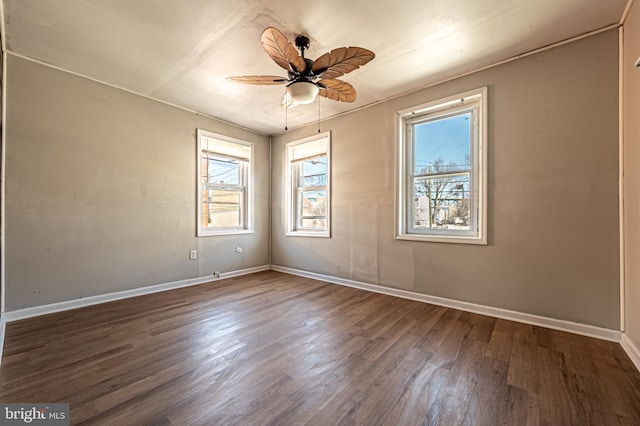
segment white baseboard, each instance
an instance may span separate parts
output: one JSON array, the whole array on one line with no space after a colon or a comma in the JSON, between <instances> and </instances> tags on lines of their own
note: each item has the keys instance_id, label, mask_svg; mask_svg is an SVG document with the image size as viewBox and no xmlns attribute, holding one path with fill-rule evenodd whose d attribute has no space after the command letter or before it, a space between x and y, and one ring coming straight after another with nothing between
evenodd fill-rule
<instances>
[{"instance_id":1,"label":"white baseboard","mask_svg":"<svg viewBox=\"0 0 640 426\"><path fill-rule=\"evenodd\" d=\"M640 350L620 331L509 310L418 293L406 290L393 288L320 274L276 265L264 265L220 274L219 280L268 270L272 270L369 291L461 310L489 316L548 328L620 343L640 370ZM0 322L0 350L4 341L5 323L47 314L69 310L127 298L216 281L212 276L206 276L177 281L79 299L6 312Z\"/></svg>"},{"instance_id":2,"label":"white baseboard","mask_svg":"<svg viewBox=\"0 0 640 426\"><path fill-rule=\"evenodd\" d=\"M269 265L254 267L230 272L220 273L220 278L217 279L209 275L207 276L188 279L154 285L128 290L99 295L78 299L39 306L21 309L5 312L5 321L10 322L33 317L89 306L112 301L118 300L175 289L219 280L268 270L270 269Z\"/></svg>"},{"instance_id":3,"label":"white baseboard","mask_svg":"<svg viewBox=\"0 0 640 426\"><path fill-rule=\"evenodd\" d=\"M1 366L3 355L3 350L5 334L6 324L5 318L4 314L0 314L0 366Z\"/></svg>"},{"instance_id":4,"label":"white baseboard","mask_svg":"<svg viewBox=\"0 0 640 426\"><path fill-rule=\"evenodd\" d=\"M272 270L290 274L374 292L427 303L508 320L572 333L619 343L623 336L620 331L551 318L494 307L465 302L398 289L346 279L275 265L271 265Z\"/></svg>"},{"instance_id":5,"label":"white baseboard","mask_svg":"<svg viewBox=\"0 0 640 426\"><path fill-rule=\"evenodd\" d=\"M622 333L621 345L638 370L640 371L640 350L633 341L629 339L625 333Z\"/></svg>"}]
</instances>

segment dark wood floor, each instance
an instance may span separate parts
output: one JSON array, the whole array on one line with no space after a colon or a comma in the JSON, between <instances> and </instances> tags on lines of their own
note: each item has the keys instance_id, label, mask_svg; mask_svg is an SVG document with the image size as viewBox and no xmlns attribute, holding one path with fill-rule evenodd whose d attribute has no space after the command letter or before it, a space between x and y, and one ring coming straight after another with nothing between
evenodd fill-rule
<instances>
[{"instance_id":1,"label":"dark wood floor","mask_svg":"<svg viewBox=\"0 0 640 426\"><path fill-rule=\"evenodd\" d=\"M285 425L318 424L406 425L429 424L456 425L592 425L640 424L640 375L618 344L315 281L272 271L15 322L8 324L3 365L0 371L0 402L70 402L72 424L168 424L187 425L272 424Z\"/></svg>"}]
</instances>

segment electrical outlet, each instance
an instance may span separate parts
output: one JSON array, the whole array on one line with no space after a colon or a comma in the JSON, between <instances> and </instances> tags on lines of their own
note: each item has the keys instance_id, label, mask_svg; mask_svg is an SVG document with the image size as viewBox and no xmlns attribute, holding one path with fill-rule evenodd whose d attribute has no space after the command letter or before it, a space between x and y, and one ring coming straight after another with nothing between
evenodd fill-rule
<instances>
[{"instance_id":1,"label":"electrical outlet","mask_svg":"<svg viewBox=\"0 0 640 426\"><path fill-rule=\"evenodd\" d=\"M215 271L212 275L215 277L213 278L219 279L220 277L220 273L219 271Z\"/></svg>"},{"instance_id":2,"label":"electrical outlet","mask_svg":"<svg viewBox=\"0 0 640 426\"><path fill-rule=\"evenodd\" d=\"M189 259L192 260L197 259L197 250L190 250L189 255Z\"/></svg>"},{"instance_id":3,"label":"electrical outlet","mask_svg":"<svg viewBox=\"0 0 640 426\"><path fill-rule=\"evenodd\" d=\"M239 246L238 245L235 249L236 252L239 253L243 253L243 248Z\"/></svg>"}]
</instances>

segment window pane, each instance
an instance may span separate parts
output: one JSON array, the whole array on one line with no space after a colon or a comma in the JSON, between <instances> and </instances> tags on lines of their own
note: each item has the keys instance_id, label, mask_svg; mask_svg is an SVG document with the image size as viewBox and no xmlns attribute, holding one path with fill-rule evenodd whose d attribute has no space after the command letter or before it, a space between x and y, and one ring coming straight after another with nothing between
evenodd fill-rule
<instances>
[{"instance_id":1,"label":"window pane","mask_svg":"<svg viewBox=\"0 0 640 426\"><path fill-rule=\"evenodd\" d=\"M231 191L216 189L203 189L203 221L202 226L207 228L226 227L239 227L242 225L241 220L241 202L242 192L238 191Z\"/></svg>"},{"instance_id":2,"label":"window pane","mask_svg":"<svg viewBox=\"0 0 640 426\"><path fill-rule=\"evenodd\" d=\"M330 195L331 166L330 161L330 132L285 144L288 169L286 198L287 236L298 236L330 237L330 212L331 206Z\"/></svg>"},{"instance_id":3,"label":"window pane","mask_svg":"<svg viewBox=\"0 0 640 426\"><path fill-rule=\"evenodd\" d=\"M206 157L207 163L206 168L203 168L203 177L206 177L208 183L239 184L239 174L240 173L239 160L216 158L210 154Z\"/></svg>"},{"instance_id":4,"label":"window pane","mask_svg":"<svg viewBox=\"0 0 640 426\"><path fill-rule=\"evenodd\" d=\"M452 175L429 178L415 178L414 183L414 228L421 229L443 229L470 230L470 177L468 173Z\"/></svg>"},{"instance_id":5,"label":"window pane","mask_svg":"<svg viewBox=\"0 0 640 426\"><path fill-rule=\"evenodd\" d=\"M316 191L301 191L301 200L302 206L301 210L303 219L305 217L321 216L326 217L327 211L327 190L318 190Z\"/></svg>"},{"instance_id":6,"label":"window pane","mask_svg":"<svg viewBox=\"0 0 640 426\"><path fill-rule=\"evenodd\" d=\"M453 116L436 119L414 125L414 174L419 175L466 170L470 170L471 123L471 111Z\"/></svg>"},{"instance_id":7,"label":"window pane","mask_svg":"<svg viewBox=\"0 0 640 426\"><path fill-rule=\"evenodd\" d=\"M253 144L203 130L197 128L198 148L197 154L199 174L198 179L197 236L210 236L228 234L238 234L252 231L253 217L253 190L251 186L253 179L252 159L253 155Z\"/></svg>"},{"instance_id":8,"label":"window pane","mask_svg":"<svg viewBox=\"0 0 640 426\"><path fill-rule=\"evenodd\" d=\"M429 102L398 111L398 155L400 160L397 165L396 238L405 240L487 245L487 150L485 138L487 134L486 86Z\"/></svg>"},{"instance_id":9,"label":"window pane","mask_svg":"<svg viewBox=\"0 0 640 426\"><path fill-rule=\"evenodd\" d=\"M327 156L303 161L301 167L302 169L299 186L305 187L326 186L327 184L327 171L328 169Z\"/></svg>"},{"instance_id":10,"label":"window pane","mask_svg":"<svg viewBox=\"0 0 640 426\"><path fill-rule=\"evenodd\" d=\"M302 221L301 228L308 229L325 229L327 226L327 219L302 219Z\"/></svg>"}]
</instances>

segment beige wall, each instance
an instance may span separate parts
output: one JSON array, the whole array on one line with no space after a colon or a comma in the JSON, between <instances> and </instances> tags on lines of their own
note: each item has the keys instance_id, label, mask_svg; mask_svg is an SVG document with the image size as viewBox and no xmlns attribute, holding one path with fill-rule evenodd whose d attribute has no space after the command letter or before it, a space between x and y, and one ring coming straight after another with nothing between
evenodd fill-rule
<instances>
[{"instance_id":1,"label":"beige wall","mask_svg":"<svg viewBox=\"0 0 640 426\"><path fill-rule=\"evenodd\" d=\"M269 138L226 124L9 55L7 76L6 199L6 311L208 275L215 271L225 272L268 264ZM256 233L249 235L196 238L196 131L198 127L255 143L256 203ZM198 249L198 260L188 260L189 249ZM235 253L236 244L244 248L244 254Z\"/></svg>"},{"instance_id":2,"label":"beige wall","mask_svg":"<svg viewBox=\"0 0 640 426\"><path fill-rule=\"evenodd\" d=\"M315 125L273 138L273 264L428 294L615 329L619 328L618 189L618 105L617 32L613 30L321 123L323 131L332 130L332 238L284 237L283 198L283 143L317 133ZM6 311L206 275L268 264L269 138L9 55L6 157ZM396 110L485 85L489 87L489 246L475 246L394 240L394 115ZM195 131L197 127L256 142L256 233L251 235L195 238ZM640 343L640 322L627 306L628 331ZM629 303L637 304L640 285L629 285ZM188 261L188 250L198 248L199 260ZM638 241L626 266L637 263ZM245 247L243 255L233 252L236 244Z\"/></svg>"},{"instance_id":3,"label":"beige wall","mask_svg":"<svg viewBox=\"0 0 640 426\"><path fill-rule=\"evenodd\" d=\"M625 301L626 331L627 337L640 349L640 225L638 221L640 215L640 68L634 67L634 63L640 56L640 6L638 2L634 2L624 26L623 53L623 104L624 178L623 195L624 203L625 275L626 296Z\"/></svg>"},{"instance_id":4,"label":"beige wall","mask_svg":"<svg viewBox=\"0 0 640 426\"><path fill-rule=\"evenodd\" d=\"M272 264L459 300L619 330L618 123L618 32L612 30L324 122L320 128L332 131L332 239L285 237L283 208L273 209ZM489 245L483 246L402 241L394 240L394 111L482 86L489 86L489 162L488 201ZM285 143L317 132L315 125L273 138L273 206L283 205L283 160Z\"/></svg>"}]
</instances>

